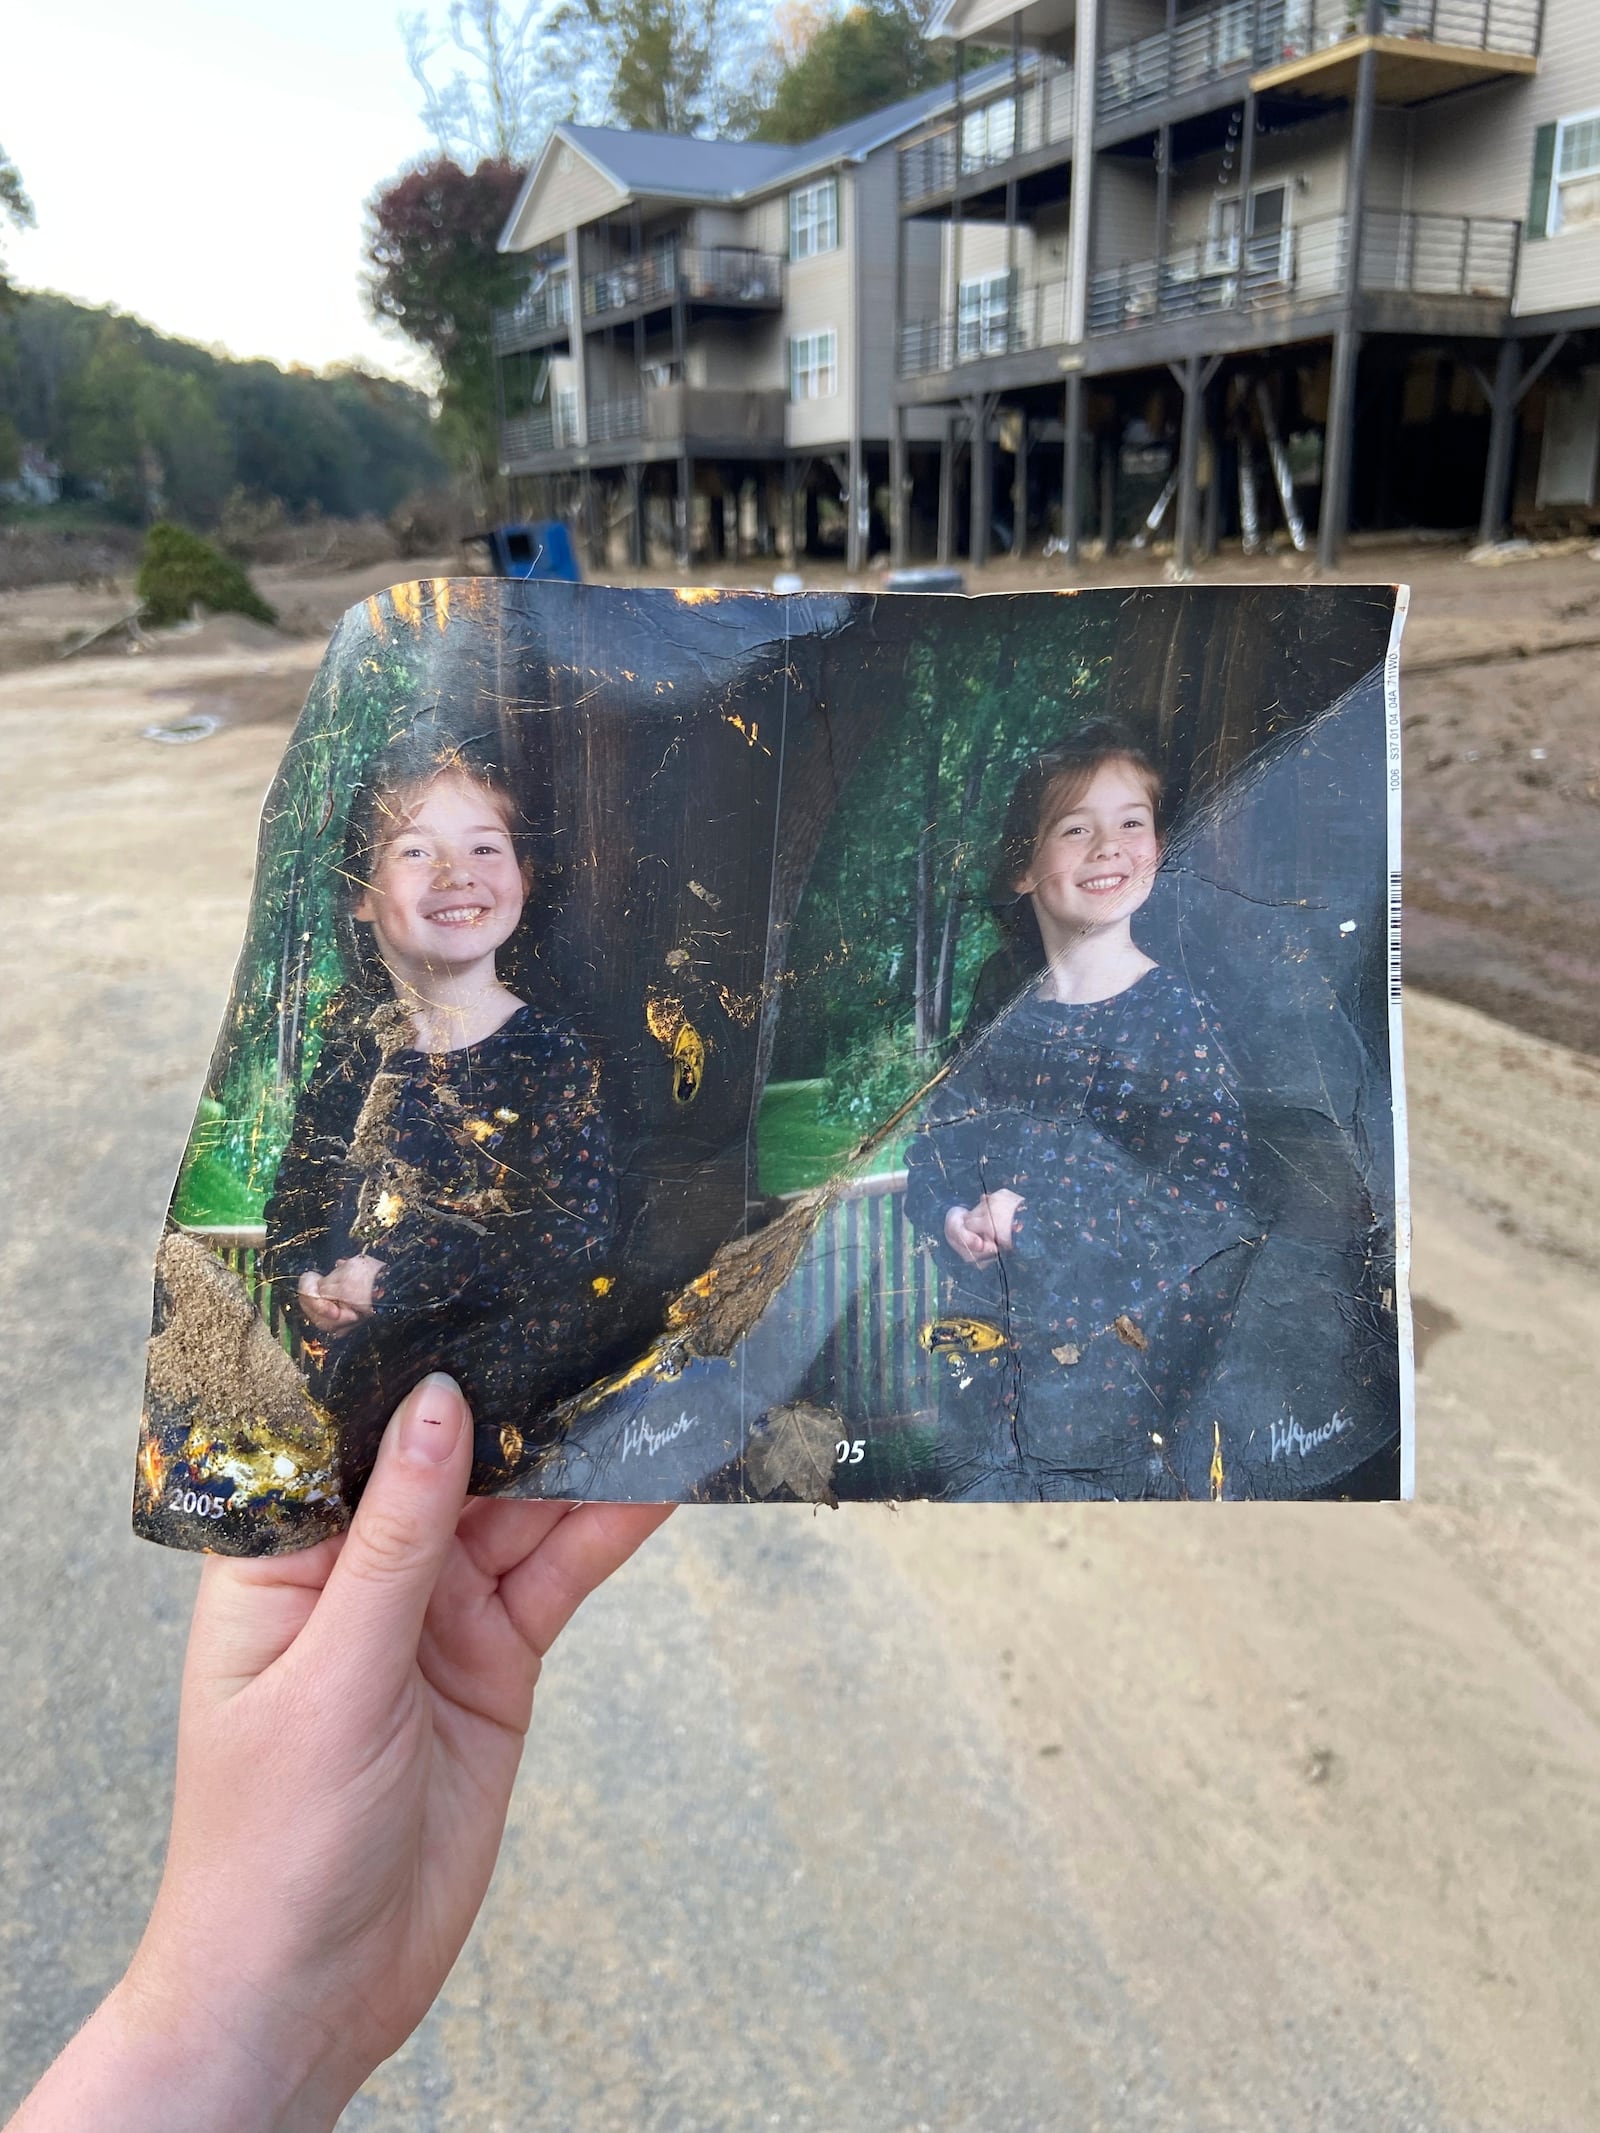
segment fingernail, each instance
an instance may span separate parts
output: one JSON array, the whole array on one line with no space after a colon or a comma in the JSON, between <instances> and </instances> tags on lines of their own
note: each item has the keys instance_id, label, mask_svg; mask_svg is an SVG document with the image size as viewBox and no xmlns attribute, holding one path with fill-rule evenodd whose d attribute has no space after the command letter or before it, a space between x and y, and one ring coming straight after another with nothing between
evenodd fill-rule
<instances>
[{"instance_id":1,"label":"fingernail","mask_svg":"<svg viewBox=\"0 0 1600 2133\"><path fill-rule=\"evenodd\" d=\"M425 1378L410 1394L400 1433L400 1449L406 1458L430 1464L442 1464L450 1458L462 1433L467 1405L456 1381L450 1375L438 1371Z\"/></svg>"}]
</instances>

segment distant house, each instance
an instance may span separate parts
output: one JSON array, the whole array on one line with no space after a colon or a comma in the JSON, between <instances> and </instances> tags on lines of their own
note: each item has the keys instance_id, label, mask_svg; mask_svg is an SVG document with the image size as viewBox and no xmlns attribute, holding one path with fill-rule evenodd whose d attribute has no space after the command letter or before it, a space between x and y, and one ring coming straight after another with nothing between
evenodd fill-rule
<instances>
[{"instance_id":1,"label":"distant house","mask_svg":"<svg viewBox=\"0 0 1600 2133\"><path fill-rule=\"evenodd\" d=\"M936 552L981 561L1000 537L1017 549L1050 531L1070 553L1090 530L1111 542L1144 520L1173 528L1180 562L1270 518L1300 536L1308 524L1331 564L1351 527L1472 526L1496 536L1512 509L1591 511L1600 501L1600 12L1595 0L1220 0L946 0L929 31L957 49L956 103L900 144L897 353L892 425L894 551L914 555L932 519ZM962 66L968 45L1010 47L1004 79ZM937 290L920 269L932 233L941 247ZM931 413L945 434L935 455L924 446Z\"/></svg>"},{"instance_id":2,"label":"distant house","mask_svg":"<svg viewBox=\"0 0 1600 2133\"><path fill-rule=\"evenodd\" d=\"M61 470L39 445L25 444L20 449L17 472L9 479L0 483L0 499L15 504L49 505L59 501L61 490Z\"/></svg>"},{"instance_id":3,"label":"distant house","mask_svg":"<svg viewBox=\"0 0 1600 2133\"><path fill-rule=\"evenodd\" d=\"M503 231L499 247L528 265L522 296L493 326L501 399L501 465L520 495L575 509L594 547L611 535L640 563L654 543L685 565L693 552L718 557L740 546L786 555L834 545L854 569L887 543L897 309L936 305L941 271L939 232L898 223L896 145L952 110L954 91L945 85L795 148L564 124L545 143ZM937 449L944 417L911 408L899 416L902 435Z\"/></svg>"}]
</instances>

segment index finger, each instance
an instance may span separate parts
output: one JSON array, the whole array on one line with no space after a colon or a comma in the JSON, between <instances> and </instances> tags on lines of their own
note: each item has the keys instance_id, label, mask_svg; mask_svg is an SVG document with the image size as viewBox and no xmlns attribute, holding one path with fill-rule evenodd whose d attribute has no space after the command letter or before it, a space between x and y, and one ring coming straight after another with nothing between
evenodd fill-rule
<instances>
[{"instance_id":1,"label":"index finger","mask_svg":"<svg viewBox=\"0 0 1600 2133\"><path fill-rule=\"evenodd\" d=\"M535 1550L500 1579L500 1595L515 1628L541 1660L584 1600L600 1586L673 1514L674 1504L579 1504L559 1521Z\"/></svg>"}]
</instances>

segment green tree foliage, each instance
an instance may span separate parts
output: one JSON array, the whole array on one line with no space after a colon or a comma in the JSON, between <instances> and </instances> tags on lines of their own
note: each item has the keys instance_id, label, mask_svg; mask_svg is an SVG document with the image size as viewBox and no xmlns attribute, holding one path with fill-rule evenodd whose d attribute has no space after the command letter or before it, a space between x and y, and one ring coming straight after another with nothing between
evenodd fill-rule
<instances>
[{"instance_id":1,"label":"green tree foliage","mask_svg":"<svg viewBox=\"0 0 1600 2133\"><path fill-rule=\"evenodd\" d=\"M19 228L32 226L35 219L33 207L25 191L17 167L0 146L0 215ZM0 306L14 300L15 292L5 270L4 260L0 257Z\"/></svg>"},{"instance_id":2,"label":"green tree foliage","mask_svg":"<svg viewBox=\"0 0 1600 2133\"><path fill-rule=\"evenodd\" d=\"M720 71L721 45L731 11L718 0L584 0L595 42L590 61L611 83L605 114L612 123L637 130L690 133L716 126L724 116L723 78Z\"/></svg>"},{"instance_id":3,"label":"green tree foliage","mask_svg":"<svg viewBox=\"0 0 1600 2133\"><path fill-rule=\"evenodd\" d=\"M991 627L963 639L960 659L923 647L910 655L905 690L876 756L902 769L895 785L852 783L829 825L791 940L794 987L783 1009L774 1074L779 1081L825 1076L822 1116L864 1132L923 1083L964 1021L982 965L1000 944L986 901L1002 825L1017 776L1032 752L1093 719L1109 668L1112 622L1087 623L1068 601L1020 638L1010 602L995 602Z\"/></svg>"},{"instance_id":4,"label":"green tree foliage","mask_svg":"<svg viewBox=\"0 0 1600 2133\"><path fill-rule=\"evenodd\" d=\"M456 460L481 472L496 460L494 362L491 335L493 310L512 301L520 269L496 250L496 241L519 192L524 171L511 161L484 160L470 172L441 155L400 176L378 191L369 203L367 300L375 317L393 324L437 362L442 378L442 421L446 446Z\"/></svg>"},{"instance_id":5,"label":"green tree foliage","mask_svg":"<svg viewBox=\"0 0 1600 2133\"><path fill-rule=\"evenodd\" d=\"M79 495L101 496L112 510L138 522L169 514L199 528L215 526L228 496L236 490L280 501L288 511L344 517L386 513L411 491L440 479L442 465L427 401L410 388L348 368L317 375L260 361L238 362L156 332L136 320L42 292L21 298L0 320L0 365L10 416L21 436L49 451Z\"/></svg>"},{"instance_id":6,"label":"green tree foliage","mask_svg":"<svg viewBox=\"0 0 1600 2133\"><path fill-rule=\"evenodd\" d=\"M406 620L388 603L375 641L364 616L336 631L263 810L251 907L231 1005L180 1181L176 1204L180 1221L258 1221L290 1128L296 1093L313 1070L346 981L339 945L348 803L359 773L393 730L396 705L415 705L424 668L425 633L436 630L435 615L418 607Z\"/></svg>"},{"instance_id":7,"label":"green tree foliage","mask_svg":"<svg viewBox=\"0 0 1600 2133\"><path fill-rule=\"evenodd\" d=\"M161 522L149 528L136 584L144 618L153 624L170 624L184 619L197 604L217 613L237 613L271 626L277 614L255 590L242 567L195 534L173 524Z\"/></svg>"},{"instance_id":8,"label":"green tree foliage","mask_svg":"<svg viewBox=\"0 0 1600 2133\"><path fill-rule=\"evenodd\" d=\"M929 8L912 0L866 0L837 16L804 9L781 17L771 48L748 99L737 115L752 139L798 144L947 79L951 69L947 49L930 41L925 33Z\"/></svg>"}]
</instances>

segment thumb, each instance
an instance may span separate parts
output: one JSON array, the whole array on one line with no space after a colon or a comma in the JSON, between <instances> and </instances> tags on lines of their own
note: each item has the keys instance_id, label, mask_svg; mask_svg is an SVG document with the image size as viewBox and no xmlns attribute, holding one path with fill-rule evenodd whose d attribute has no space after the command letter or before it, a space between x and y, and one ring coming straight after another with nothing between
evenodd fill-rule
<instances>
[{"instance_id":1,"label":"thumb","mask_svg":"<svg viewBox=\"0 0 1600 2133\"><path fill-rule=\"evenodd\" d=\"M429 1601L453 1540L471 1469L472 1431L467 1401L452 1377L436 1372L417 1385L396 1411L384 1433L378 1456L340 1553L300 1645L308 1647L307 1660L334 1668L352 1687L382 1697L394 1693L413 1665Z\"/></svg>"}]
</instances>

